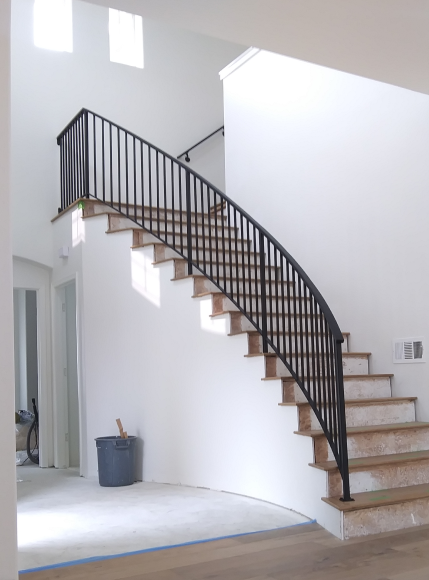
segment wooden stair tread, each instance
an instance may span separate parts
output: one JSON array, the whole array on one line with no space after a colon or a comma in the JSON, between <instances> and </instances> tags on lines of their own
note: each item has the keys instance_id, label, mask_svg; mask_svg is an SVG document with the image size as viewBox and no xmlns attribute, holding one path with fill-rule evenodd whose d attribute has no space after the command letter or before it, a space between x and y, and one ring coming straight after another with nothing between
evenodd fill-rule
<instances>
[{"instance_id":1,"label":"wooden stair tread","mask_svg":"<svg viewBox=\"0 0 429 580\"><path fill-rule=\"evenodd\" d=\"M384 398L369 398L353 399L349 399L345 401L346 406L363 406L376 405L381 403L386 404L392 404L398 402L411 402L417 400L417 397L386 397ZM309 402L292 402L286 403L282 402L277 404L280 406L293 406L302 407L309 406Z\"/></svg>"},{"instance_id":2,"label":"wooden stair tread","mask_svg":"<svg viewBox=\"0 0 429 580\"><path fill-rule=\"evenodd\" d=\"M261 336L261 335L258 331L254 330L241 330L227 336L233 336L246 333L249 335L254 336L258 335ZM208 292L196 295L194 297L198 297L213 293L213 291L208 291ZM350 336L350 332L342 332L343 336ZM285 332L286 336L287 335L291 334L289 332ZM316 334L320 336L321 333L320 332ZM300 336L300 333L298 333L298 336Z\"/></svg>"},{"instance_id":3,"label":"wooden stair tread","mask_svg":"<svg viewBox=\"0 0 429 580\"><path fill-rule=\"evenodd\" d=\"M378 456L373 456L349 459L349 467L350 471L358 471L367 468L383 466L416 462L422 460L429 460L429 450L424 450L422 451L410 452ZM309 466L325 471L334 471L339 470L336 461L325 461L327 462L310 463Z\"/></svg>"},{"instance_id":4,"label":"wooden stair tread","mask_svg":"<svg viewBox=\"0 0 429 580\"><path fill-rule=\"evenodd\" d=\"M204 274L202 273L197 274L193 273L193 274L176 277L172 278L171 281L182 280L182 279L202 277L208 280L210 279ZM231 277L227 274L226 279L227 283L231 280L234 282L238 281L242 283L242 278L234 276ZM175 260L187 262L186 259L179 256L176 257L168 258L168 260ZM283 284L294 284L291 282L283 281ZM219 281L222 281L223 277L219 276ZM256 281L252 277L251 282L253 283ZM272 284L275 284L275 281L273 279ZM282 284L279 280L277 284ZM225 263L229 265L229 261ZM255 266L251 264L251 268ZM223 263L219 264L223 266ZM240 264L237 265L240 267Z\"/></svg>"},{"instance_id":5,"label":"wooden stair tread","mask_svg":"<svg viewBox=\"0 0 429 580\"><path fill-rule=\"evenodd\" d=\"M341 502L340 497L322 498L323 501L343 512L348 512L389 505L399 504L405 502L421 499L429 499L429 483L377 491L363 492L352 494L353 502Z\"/></svg>"},{"instance_id":6,"label":"wooden stair tread","mask_svg":"<svg viewBox=\"0 0 429 580\"><path fill-rule=\"evenodd\" d=\"M350 352L343 352L342 355L343 359L344 357L355 358L353 357L359 358L371 356L372 353ZM244 355L246 357L256 357L261 356L270 357L274 357L278 356L274 353L268 352L270 353L256 353ZM295 356L295 355L294 351L293 353L285 353L288 355ZM303 354L305 358L306 356L306 352L302 353ZM318 356L322 356L321 352ZM301 355L301 353L297 354ZM310 354L314 354L316 353L312 353Z\"/></svg>"},{"instance_id":7,"label":"wooden stair tread","mask_svg":"<svg viewBox=\"0 0 429 580\"><path fill-rule=\"evenodd\" d=\"M347 435L353 435L363 433L397 431L401 431L417 429L429 428L429 422L408 422L406 423L394 423L390 424L376 425L353 427L347 427ZM324 436L323 430L306 430L304 431L294 431L295 434L311 437L319 437Z\"/></svg>"},{"instance_id":8,"label":"wooden stair tread","mask_svg":"<svg viewBox=\"0 0 429 580\"><path fill-rule=\"evenodd\" d=\"M179 244L176 244L176 248L173 247L165 242L161 240L154 240L138 244L132 245L130 249L137 249L147 247L153 245L159 245L178 252L181 248ZM192 245L192 250L210 251L219 253L223 255L223 248L215 249L217 248L210 248L208 247L204 248L201 246ZM135 230L135 228L126 228L122 230L111 231L111 232L106 231L106 233L117 233L129 230ZM231 252L235 256L235 249L225 248L225 253ZM183 249L187 249L187 244L183 244ZM206 258L206 265L210 267L210 264ZM244 267L246 268L250 265L245 262ZM223 293L219 291L220 292L211 292L214 294L218 293L221 294ZM242 241L239 239L234 239L234 241ZM250 264L251 267L255 264ZM204 262L201 259L200 262ZM238 265L241 265L240 261ZM238 250L239 252L242 250ZM222 262L223 265L223 259Z\"/></svg>"},{"instance_id":9,"label":"wooden stair tread","mask_svg":"<svg viewBox=\"0 0 429 580\"><path fill-rule=\"evenodd\" d=\"M373 380L379 378L391 378L395 375L391 374L375 374L359 375L344 375L344 381L351 380ZM277 376L273 377L265 377L260 380L266 381L279 380L293 382L297 382L291 377L286 377ZM311 379L314 377L308 377Z\"/></svg>"}]
</instances>

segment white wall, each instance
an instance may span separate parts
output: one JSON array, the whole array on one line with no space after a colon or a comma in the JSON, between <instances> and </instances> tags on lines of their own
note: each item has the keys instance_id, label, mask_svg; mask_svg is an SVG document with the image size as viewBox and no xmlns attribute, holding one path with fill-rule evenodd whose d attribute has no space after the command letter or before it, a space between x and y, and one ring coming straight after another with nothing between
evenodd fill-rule
<instances>
[{"instance_id":1,"label":"white wall","mask_svg":"<svg viewBox=\"0 0 429 580\"><path fill-rule=\"evenodd\" d=\"M52 235L50 220L55 216L59 203L59 159L56 136L68 122L82 107L86 107L135 132L173 155L179 154L223 123L222 86L216 73L242 51L242 47L150 21L144 20L145 68L142 70L109 62L108 29L108 9L73 0L74 53L62 53L36 48L33 43L33 0L13 0L12 69L12 170L13 250L15 255L51 265ZM224 179L223 140L219 138L192 158L191 166L223 189Z\"/></svg>"},{"instance_id":2,"label":"white wall","mask_svg":"<svg viewBox=\"0 0 429 580\"><path fill-rule=\"evenodd\" d=\"M247 358L247 335L228 337L228 318L211 320L211 298L192 299L193 287L191 280L172 282L173 270L172 262L154 268L152 248L131 252L132 237L129 231L106 236L106 218L102 216L77 222L78 209L63 215L54 222L55 247L70 246L70 258L64 259L54 258L53 282L54 288L76 276L78 311L78 357L80 361L79 396L86 416L81 416L82 474L91 477L97 474L95 437L118 434L115 420L119 417L128 433L139 437L137 477L145 480L205 487L247 495L279 504L316 518L333 530L338 523L332 509L319 499L326 493L325 474L307 466L313 457L311 439L292 434L298 428L296 408L279 407L281 392L280 382L263 382L264 364L262 357Z\"/></svg>"},{"instance_id":3,"label":"white wall","mask_svg":"<svg viewBox=\"0 0 429 580\"><path fill-rule=\"evenodd\" d=\"M326 298L344 331L351 331L351 350L373 352L370 367L372 373L394 373L393 388L394 395L418 395L417 412L419 420L429 420L429 364L392 365L392 339L424 335L429 350L429 318L427 314L427 297L429 290L428 246L429 176L429 96L262 51L225 79L226 167L227 193L274 235L298 261Z\"/></svg>"},{"instance_id":4,"label":"white wall","mask_svg":"<svg viewBox=\"0 0 429 580\"><path fill-rule=\"evenodd\" d=\"M0 411L0 437L2 448L2 459L0 485L0 512L1 516L0 535L0 576L2 580L17 580L16 508L15 430L14 425L15 390L14 385L14 358L13 354L14 340L12 266L10 215L10 2L6 0L0 3L0 201L3 217L0 233L0 365L1 372L0 391L1 400Z\"/></svg>"}]
</instances>

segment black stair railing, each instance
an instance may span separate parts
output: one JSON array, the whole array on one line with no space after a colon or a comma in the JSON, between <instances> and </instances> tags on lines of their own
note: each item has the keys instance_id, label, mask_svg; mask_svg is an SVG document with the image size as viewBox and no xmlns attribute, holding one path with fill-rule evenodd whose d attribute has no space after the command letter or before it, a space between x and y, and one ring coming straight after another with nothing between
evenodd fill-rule
<instances>
[{"instance_id":1,"label":"black stair railing","mask_svg":"<svg viewBox=\"0 0 429 580\"><path fill-rule=\"evenodd\" d=\"M257 222L222 192L176 159L129 131L86 109L82 109L56 139L60 149L61 181L61 211L82 198L94 198L116 210L174 250L187 261L189 275L200 271L230 300L260 334L264 353L272 352L279 358L305 396L319 422L331 448L343 480L343 501L351 501L349 478L342 357L343 336L333 314L316 287L292 256Z\"/></svg>"}]
</instances>

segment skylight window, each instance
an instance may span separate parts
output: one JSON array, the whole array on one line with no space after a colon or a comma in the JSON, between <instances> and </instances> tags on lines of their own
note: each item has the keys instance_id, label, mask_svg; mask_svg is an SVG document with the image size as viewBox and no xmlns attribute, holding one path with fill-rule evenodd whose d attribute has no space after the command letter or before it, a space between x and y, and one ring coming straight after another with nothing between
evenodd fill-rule
<instances>
[{"instance_id":1,"label":"skylight window","mask_svg":"<svg viewBox=\"0 0 429 580\"><path fill-rule=\"evenodd\" d=\"M34 42L36 47L58 51L69 52L73 52L72 8L72 0L34 0Z\"/></svg>"},{"instance_id":2,"label":"skylight window","mask_svg":"<svg viewBox=\"0 0 429 580\"><path fill-rule=\"evenodd\" d=\"M139 68L143 68L144 64L143 59L143 24L141 16L132 14L114 9L109 9L109 26L110 48L110 58L111 62L133 66Z\"/></svg>"}]
</instances>

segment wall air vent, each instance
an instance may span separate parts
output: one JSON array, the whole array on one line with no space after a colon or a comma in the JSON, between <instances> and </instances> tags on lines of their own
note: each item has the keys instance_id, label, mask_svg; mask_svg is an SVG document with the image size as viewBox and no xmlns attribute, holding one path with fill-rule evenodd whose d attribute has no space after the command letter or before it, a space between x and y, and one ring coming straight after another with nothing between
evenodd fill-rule
<instances>
[{"instance_id":1,"label":"wall air vent","mask_svg":"<svg viewBox=\"0 0 429 580\"><path fill-rule=\"evenodd\" d=\"M416 337L412 338L395 339L393 342L393 363L417 363L426 362L426 359L424 349L424 341L423 337Z\"/></svg>"}]
</instances>

